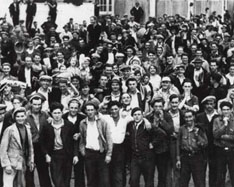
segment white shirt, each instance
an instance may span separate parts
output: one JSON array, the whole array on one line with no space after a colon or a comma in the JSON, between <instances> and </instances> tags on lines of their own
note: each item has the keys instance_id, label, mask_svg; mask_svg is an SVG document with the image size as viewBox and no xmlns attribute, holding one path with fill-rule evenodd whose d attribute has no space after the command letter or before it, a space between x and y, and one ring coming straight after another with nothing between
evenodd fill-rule
<instances>
[{"instance_id":1,"label":"white shirt","mask_svg":"<svg viewBox=\"0 0 234 187\"><path fill-rule=\"evenodd\" d=\"M194 78L193 76L194 80L194 81L197 87L201 86L200 85L199 78L200 80L200 74L203 72L202 69L198 70L195 69L194 72Z\"/></svg>"},{"instance_id":2,"label":"white shirt","mask_svg":"<svg viewBox=\"0 0 234 187\"><path fill-rule=\"evenodd\" d=\"M71 123L75 124L75 123L77 120L77 116L71 117L73 116L68 115L68 119Z\"/></svg>"},{"instance_id":3,"label":"white shirt","mask_svg":"<svg viewBox=\"0 0 234 187\"><path fill-rule=\"evenodd\" d=\"M206 115L208 119L209 122L211 122L211 121L215 114L216 116L218 114L217 111L215 111L211 114L207 114L206 112Z\"/></svg>"},{"instance_id":4,"label":"white shirt","mask_svg":"<svg viewBox=\"0 0 234 187\"><path fill-rule=\"evenodd\" d=\"M132 117L127 117L129 116L123 117L121 115L117 123L116 124L114 120L111 116L107 115L103 115L103 118L107 121L109 126L110 126L111 130L111 134L112 140L114 144L122 144L124 140L126 132L127 123L132 120Z\"/></svg>"},{"instance_id":5,"label":"white shirt","mask_svg":"<svg viewBox=\"0 0 234 187\"><path fill-rule=\"evenodd\" d=\"M138 94L138 92L134 93L136 94L131 94L133 93L130 94L132 98L132 99L130 104L131 108L139 107Z\"/></svg>"},{"instance_id":6,"label":"white shirt","mask_svg":"<svg viewBox=\"0 0 234 187\"><path fill-rule=\"evenodd\" d=\"M27 86L29 87L33 86L31 84L31 69L29 68L25 68L25 77Z\"/></svg>"},{"instance_id":7,"label":"white shirt","mask_svg":"<svg viewBox=\"0 0 234 187\"><path fill-rule=\"evenodd\" d=\"M49 107L48 96L49 91L48 89L45 93L40 87L38 90L38 93L40 93L47 99L43 102L42 107L42 111L49 111Z\"/></svg>"},{"instance_id":8,"label":"white shirt","mask_svg":"<svg viewBox=\"0 0 234 187\"><path fill-rule=\"evenodd\" d=\"M105 63L110 64L114 64L114 55L111 51L109 54L108 52L108 61Z\"/></svg>"},{"instance_id":9,"label":"white shirt","mask_svg":"<svg viewBox=\"0 0 234 187\"><path fill-rule=\"evenodd\" d=\"M98 151L99 149L100 151L99 139L98 141L99 134L97 126L96 120L93 122L91 122L86 119L87 125L86 143L86 148Z\"/></svg>"},{"instance_id":10,"label":"white shirt","mask_svg":"<svg viewBox=\"0 0 234 187\"><path fill-rule=\"evenodd\" d=\"M175 132L179 132L180 124L180 113L178 112L174 114L170 111L169 112L172 118L175 131Z\"/></svg>"}]
</instances>

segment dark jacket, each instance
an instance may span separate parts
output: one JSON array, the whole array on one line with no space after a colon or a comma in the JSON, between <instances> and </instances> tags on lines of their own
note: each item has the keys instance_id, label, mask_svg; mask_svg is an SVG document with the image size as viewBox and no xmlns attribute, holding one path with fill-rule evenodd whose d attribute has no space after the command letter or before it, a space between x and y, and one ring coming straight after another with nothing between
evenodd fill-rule
<instances>
[{"instance_id":1,"label":"dark jacket","mask_svg":"<svg viewBox=\"0 0 234 187\"><path fill-rule=\"evenodd\" d=\"M152 133L151 131L152 138L152 142L154 149L155 153L159 153L157 154L163 153L168 151L169 147L170 138L174 131L173 122L171 116L166 112L164 112L164 119L158 122L160 123L156 124L154 118L154 114L153 112L146 116L146 117L152 125Z\"/></svg>"},{"instance_id":2,"label":"dark jacket","mask_svg":"<svg viewBox=\"0 0 234 187\"><path fill-rule=\"evenodd\" d=\"M36 14L36 12L37 8L36 3L31 3L33 4L29 3L28 4L26 10L27 17L28 16L35 16Z\"/></svg>"},{"instance_id":3,"label":"dark jacket","mask_svg":"<svg viewBox=\"0 0 234 187\"><path fill-rule=\"evenodd\" d=\"M136 126L134 121L132 121L127 124L126 137L127 144L129 145L129 149L131 147L132 156L142 156L147 154L151 152L150 146L151 140L151 129L147 129L145 126L145 124L144 119L140 124L137 130L136 127Z\"/></svg>"},{"instance_id":4,"label":"dark jacket","mask_svg":"<svg viewBox=\"0 0 234 187\"><path fill-rule=\"evenodd\" d=\"M19 7L19 3L16 3L16 9L13 2L12 4L10 4L9 8L10 16L17 17L19 17L20 10Z\"/></svg>"},{"instance_id":5,"label":"dark jacket","mask_svg":"<svg viewBox=\"0 0 234 187\"><path fill-rule=\"evenodd\" d=\"M74 134L73 129L73 125L71 122L64 120L64 125L65 126L61 127L61 137L63 145L63 148L68 158L72 158L74 156L78 156L78 153L77 146L74 146L73 135ZM53 154L54 148L54 143L55 135L53 126L50 124L45 124L42 129L41 134L39 141L41 142L42 151L44 154L45 155L47 154L51 156Z\"/></svg>"}]
</instances>

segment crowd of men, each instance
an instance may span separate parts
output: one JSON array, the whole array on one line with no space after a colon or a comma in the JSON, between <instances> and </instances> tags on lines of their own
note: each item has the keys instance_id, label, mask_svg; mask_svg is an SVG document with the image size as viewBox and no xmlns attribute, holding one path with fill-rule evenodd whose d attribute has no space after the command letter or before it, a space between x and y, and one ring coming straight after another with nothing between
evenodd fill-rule
<instances>
[{"instance_id":1,"label":"crowd of men","mask_svg":"<svg viewBox=\"0 0 234 187\"><path fill-rule=\"evenodd\" d=\"M33 0L29 0L28 5L26 23L12 14L13 25L2 17L0 23L0 70L0 158L1 162L0 175L0 187L10 187L14 186L35 187L34 173L37 169L40 187L69 187L74 169L75 187L123 187L128 186L139 187L142 174L146 187L188 187L192 175L194 187L205 187L207 178L210 187L224 187L227 180L234 187L234 51L233 22L228 11L221 16L215 12L191 16L189 20L179 15L171 16L166 15L156 18L150 17L145 23L142 19L145 14L138 2L131 12L131 16L118 16L90 17L90 23L74 23L71 17L61 33L56 32L56 11L49 12L48 20L39 26L33 20L36 5ZM10 8L11 13L17 10L18 2L14 0ZM52 0L52 8L56 8L56 1ZM154 179L157 170L157 180Z\"/></svg>"}]
</instances>

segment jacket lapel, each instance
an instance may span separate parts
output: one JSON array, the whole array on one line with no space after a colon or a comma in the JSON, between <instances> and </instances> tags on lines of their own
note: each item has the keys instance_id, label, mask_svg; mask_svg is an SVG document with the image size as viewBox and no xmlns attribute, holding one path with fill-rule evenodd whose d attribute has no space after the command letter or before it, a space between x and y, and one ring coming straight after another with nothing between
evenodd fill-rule
<instances>
[{"instance_id":1,"label":"jacket lapel","mask_svg":"<svg viewBox=\"0 0 234 187\"><path fill-rule=\"evenodd\" d=\"M20 136L19 131L15 123L13 126L14 134L14 136L17 142L20 147L21 149L22 147Z\"/></svg>"}]
</instances>

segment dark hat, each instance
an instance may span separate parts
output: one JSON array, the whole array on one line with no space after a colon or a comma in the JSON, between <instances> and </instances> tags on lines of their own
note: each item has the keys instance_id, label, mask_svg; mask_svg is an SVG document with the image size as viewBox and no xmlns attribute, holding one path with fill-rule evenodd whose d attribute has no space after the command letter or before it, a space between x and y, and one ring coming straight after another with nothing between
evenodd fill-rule
<instances>
[{"instance_id":1,"label":"dark hat","mask_svg":"<svg viewBox=\"0 0 234 187\"><path fill-rule=\"evenodd\" d=\"M181 68L185 69L185 65L181 63L176 65L175 64L174 69L178 69Z\"/></svg>"},{"instance_id":2,"label":"dark hat","mask_svg":"<svg viewBox=\"0 0 234 187\"><path fill-rule=\"evenodd\" d=\"M121 82L120 77L119 77L116 76L112 78L111 83L115 83L114 82L116 83L120 83Z\"/></svg>"},{"instance_id":3,"label":"dark hat","mask_svg":"<svg viewBox=\"0 0 234 187\"><path fill-rule=\"evenodd\" d=\"M142 112L142 109L138 107L134 107L136 108L133 108L131 112L131 116L133 116L135 112L140 111Z\"/></svg>"},{"instance_id":4,"label":"dark hat","mask_svg":"<svg viewBox=\"0 0 234 187\"><path fill-rule=\"evenodd\" d=\"M38 93L35 93L30 95L28 100L29 100L31 103L33 99L41 99L43 103L46 99L45 96L40 93L36 92Z\"/></svg>"},{"instance_id":5,"label":"dark hat","mask_svg":"<svg viewBox=\"0 0 234 187\"><path fill-rule=\"evenodd\" d=\"M221 101L220 107L221 109L225 106L229 107L231 109L233 107L231 103L227 101L223 101L222 103Z\"/></svg>"},{"instance_id":6,"label":"dark hat","mask_svg":"<svg viewBox=\"0 0 234 187\"><path fill-rule=\"evenodd\" d=\"M201 104L207 103L206 102L211 100L216 101L216 97L214 96L210 96L212 95L205 97L201 102Z\"/></svg>"},{"instance_id":7,"label":"dark hat","mask_svg":"<svg viewBox=\"0 0 234 187\"><path fill-rule=\"evenodd\" d=\"M199 58L195 58L196 59L192 62L195 64L196 63L203 63L203 60Z\"/></svg>"},{"instance_id":8,"label":"dark hat","mask_svg":"<svg viewBox=\"0 0 234 187\"><path fill-rule=\"evenodd\" d=\"M20 112L22 112L26 113L26 109L23 107L18 107L20 108L17 108L13 111L12 116L14 120L16 115L16 114Z\"/></svg>"},{"instance_id":9,"label":"dark hat","mask_svg":"<svg viewBox=\"0 0 234 187\"><path fill-rule=\"evenodd\" d=\"M7 106L4 104L0 104L0 114L5 114Z\"/></svg>"}]
</instances>

